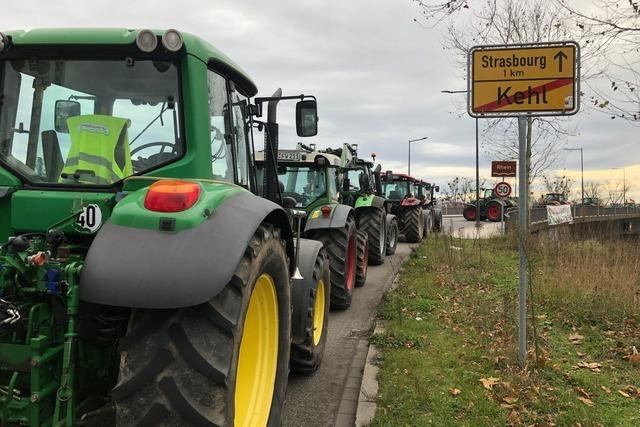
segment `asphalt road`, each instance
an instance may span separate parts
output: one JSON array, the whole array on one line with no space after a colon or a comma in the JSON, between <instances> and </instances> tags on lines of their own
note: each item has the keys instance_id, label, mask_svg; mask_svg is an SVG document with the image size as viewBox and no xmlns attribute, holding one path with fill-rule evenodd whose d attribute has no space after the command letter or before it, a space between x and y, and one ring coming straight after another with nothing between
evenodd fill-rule
<instances>
[{"instance_id":1,"label":"asphalt road","mask_svg":"<svg viewBox=\"0 0 640 427\"><path fill-rule=\"evenodd\" d=\"M330 311L327 342L321 366L317 372L309 376L290 375L283 420L283 426L334 426L343 392L346 385L349 369L356 353L358 341L366 336L374 316L376 308L383 294L391 284L392 275L398 271L403 260L411 251L409 244L399 243L395 255L385 258L385 263L380 266L370 266L365 287L355 289L351 307L344 311Z\"/></svg>"}]
</instances>

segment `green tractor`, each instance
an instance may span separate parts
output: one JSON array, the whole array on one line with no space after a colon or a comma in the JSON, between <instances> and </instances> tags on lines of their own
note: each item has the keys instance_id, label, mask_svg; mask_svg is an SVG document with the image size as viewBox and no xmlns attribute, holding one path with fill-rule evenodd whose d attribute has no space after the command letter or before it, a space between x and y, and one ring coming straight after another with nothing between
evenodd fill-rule
<instances>
[{"instance_id":1,"label":"green tractor","mask_svg":"<svg viewBox=\"0 0 640 427\"><path fill-rule=\"evenodd\" d=\"M232 60L200 38L174 30L60 29L0 33L0 318L0 426L46 426L215 425L260 426L280 424L289 370L314 371L320 362L326 336L330 276L325 250L319 242L294 238L293 226L300 226L294 212L283 208L276 197L277 177L273 167L264 176L267 198L258 197L253 151L253 126L266 129L266 152L277 151L276 102L295 98L298 136L314 136L317 132L316 99L304 96L256 98L257 86ZM260 122L263 103L268 103L267 123Z\"/></svg>"},{"instance_id":2,"label":"green tractor","mask_svg":"<svg viewBox=\"0 0 640 427\"><path fill-rule=\"evenodd\" d=\"M480 208L480 221L488 220L492 222L500 222L503 217L507 214L507 210L512 207L517 207L517 203L511 198L504 199L497 197L492 189L483 189L483 196L480 200L479 206ZM475 200L465 204L462 214L467 221L475 221L478 202Z\"/></svg>"},{"instance_id":3,"label":"green tractor","mask_svg":"<svg viewBox=\"0 0 640 427\"><path fill-rule=\"evenodd\" d=\"M432 217L431 210L423 208L424 203L418 196L420 180L404 174L395 174L388 170L381 178L385 196L391 204L391 208L390 212L397 217L399 227L406 241L410 243L420 243L423 238L427 237L432 228Z\"/></svg>"},{"instance_id":4,"label":"green tractor","mask_svg":"<svg viewBox=\"0 0 640 427\"><path fill-rule=\"evenodd\" d=\"M374 169L374 163L358 157L356 144L344 144L342 148L323 150L341 157L342 166L338 182L342 202L354 207L359 230L366 232L368 236L369 246L369 263L373 265L383 264L386 256L395 253L398 239L398 223L395 215L389 214L390 206L387 200L383 196L380 175L381 166L379 163Z\"/></svg>"},{"instance_id":5,"label":"green tractor","mask_svg":"<svg viewBox=\"0 0 640 427\"><path fill-rule=\"evenodd\" d=\"M316 151L312 148L299 143L295 150L277 150L277 161L278 193L286 207L303 212L300 233L304 237L322 242L327 251L331 270L331 307L335 309L347 309L351 304L354 287L364 285L368 268L367 254L370 250L366 234L357 232L356 217L353 207L339 203L339 195L336 189L336 177L339 171L340 157ZM258 183L263 179L267 164L265 157L266 152L257 152L256 157Z\"/></svg>"}]
</instances>

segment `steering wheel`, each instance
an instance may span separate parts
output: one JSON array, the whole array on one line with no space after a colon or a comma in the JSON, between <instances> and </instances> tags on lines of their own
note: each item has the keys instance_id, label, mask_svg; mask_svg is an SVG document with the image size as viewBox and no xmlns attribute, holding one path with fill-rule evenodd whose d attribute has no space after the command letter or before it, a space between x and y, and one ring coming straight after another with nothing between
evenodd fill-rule
<instances>
[{"instance_id":1,"label":"steering wheel","mask_svg":"<svg viewBox=\"0 0 640 427\"><path fill-rule=\"evenodd\" d=\"M165 147L172 147L172 153L175 153L176 148L176 144L168 142L160 141L156 142L153 142L144 144L132 150L130 154L132 156L139 152L143 150L151 147L158 146L162 147L162 148L159 153L155 153L157 154L164 153L165 149Z\"/></svg>"},{"instance_id":2,"label":"steering wheel","mask_svg":"<svg viewBox=\"0 0 640 427\"><path fill-rule=\"evenodd\" d=\"M293 192L283 192L282 195L284 197L289 197L294 198L297 202L302 203L306 203L306 197L297 193Z\"/></svg>"}]
</instances>

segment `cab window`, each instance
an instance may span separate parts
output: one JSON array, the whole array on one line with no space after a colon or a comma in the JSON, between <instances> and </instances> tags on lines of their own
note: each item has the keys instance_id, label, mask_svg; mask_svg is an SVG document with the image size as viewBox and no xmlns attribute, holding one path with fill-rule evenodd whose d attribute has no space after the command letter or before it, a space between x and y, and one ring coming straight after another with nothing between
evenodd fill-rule
<instances>
[{"instance_id":1,"label":"cab window","mask_svg":"<svg viewBox=\"0 0 640 427\"><path fill-rule=\"evenodd\" d=\"M226 79L209 69L207 76L208 76L208 99L210 119L210 132L211 158L213 178L230 182L235 182L234 171L233 153L231 131L231 125L229 117L229 112L227 83Z\"/></svg>"}]
</instances>

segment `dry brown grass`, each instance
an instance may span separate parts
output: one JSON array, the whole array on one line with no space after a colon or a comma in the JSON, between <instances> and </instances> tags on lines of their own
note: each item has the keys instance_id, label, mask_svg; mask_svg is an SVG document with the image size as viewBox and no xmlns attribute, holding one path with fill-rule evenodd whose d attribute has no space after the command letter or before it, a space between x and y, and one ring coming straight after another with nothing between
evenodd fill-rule
<instances>
[{"instance_id":1,"label":"dry brown grass","mask_svg":"<svg viewBox=\"0 0 640 427\"><path fill-rule=\"evenodd\" d=\"M640 246L637 241L623 240L584 239L578 240L567 234L533 236L530 241L534 285L542 298L564 306L577 315L585 315L594 320L613 320L620 317L635 316L640 315Z\"/></svg>"}]
</instances>

